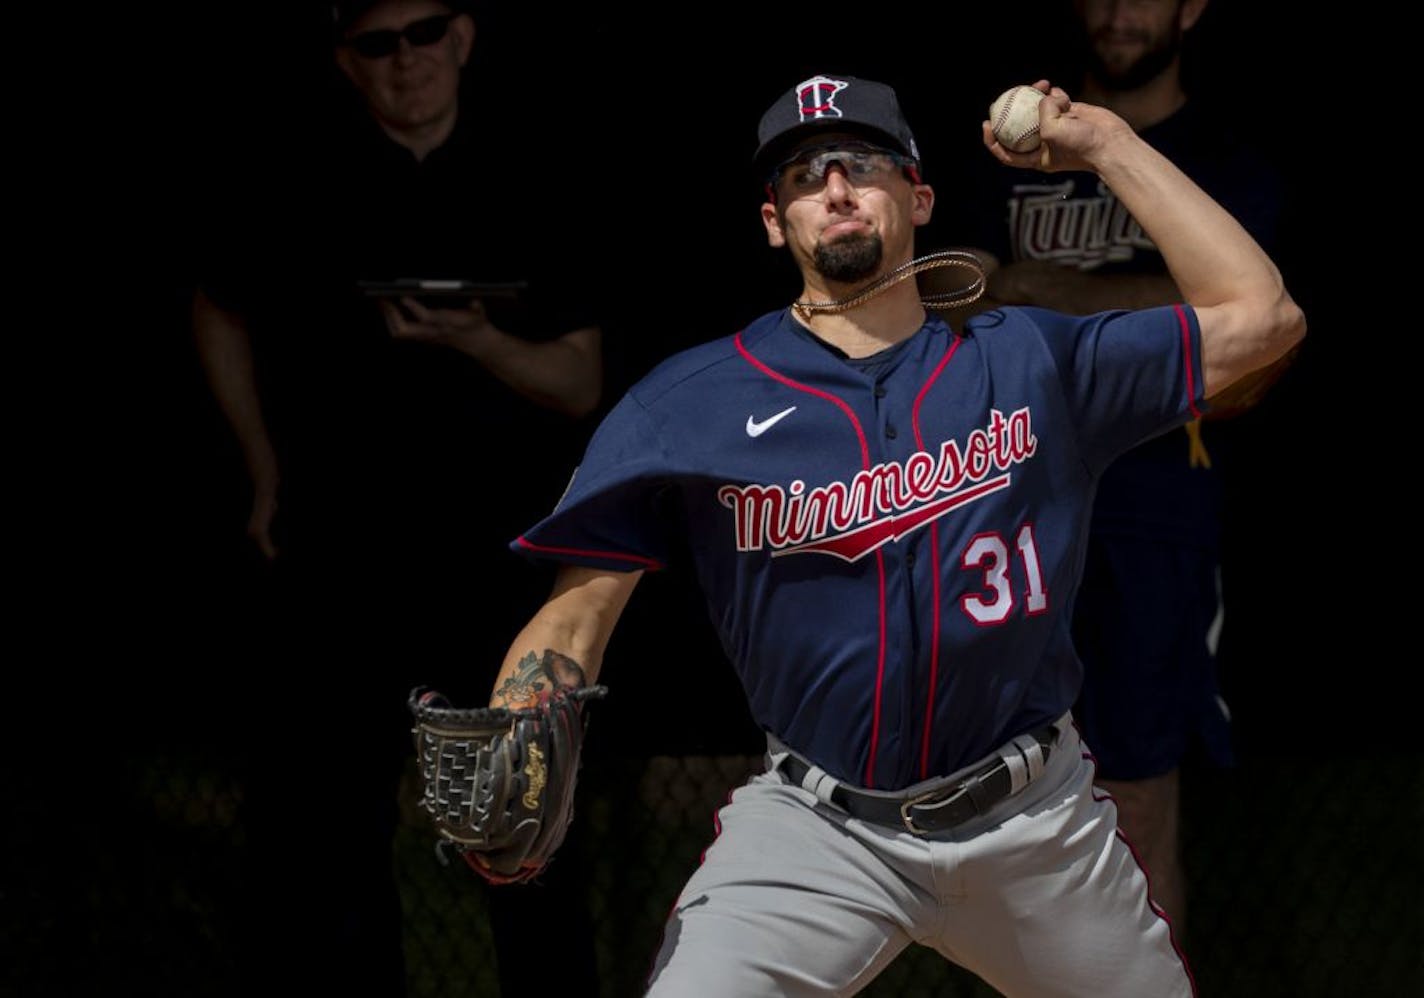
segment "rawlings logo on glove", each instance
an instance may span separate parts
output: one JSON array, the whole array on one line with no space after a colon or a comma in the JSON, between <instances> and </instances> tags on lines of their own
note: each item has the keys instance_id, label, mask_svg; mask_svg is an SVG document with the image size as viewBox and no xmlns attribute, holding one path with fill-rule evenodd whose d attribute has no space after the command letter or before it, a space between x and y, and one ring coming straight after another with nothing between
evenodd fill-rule
<instances>
[{"instance_id":1,"label":"rawlings logo on glove","mask_svg":"<svg viewBox=\"0 0 1424 998\"><path fill-rule=\"evenodd\" d=\"M407 702L416 722L412 730L422 779L421 808L432 818L438 835L454 845L468 864L493 884L527 881L543 870L562 841L573 816L573 799L584 730L582 702L607 695L606 687L569 688L555 683L550 661L557 653L547 652L543 662L536 663L531 655L524 662L547 676L550 683L532 683L531 707L455 709L440 693L422 686L413 690Z\"/></svg>"}]
</instances>

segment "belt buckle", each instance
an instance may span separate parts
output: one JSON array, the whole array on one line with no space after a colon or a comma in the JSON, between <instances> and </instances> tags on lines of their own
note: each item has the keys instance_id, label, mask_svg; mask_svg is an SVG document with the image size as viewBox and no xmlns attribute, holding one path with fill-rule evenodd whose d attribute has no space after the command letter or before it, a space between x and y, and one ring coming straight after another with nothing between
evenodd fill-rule
<instances>
[{"instance_id":1,"label":"belt buckle","mask_svg":"<svg viewBox=\"0 0 1424 998\"><path fill-rule=\"evenodd\" d=\"M923 803L933 800L946 804L951 803L966 794L969 789L969 781L963 781L953 793L939 798L935 792L929 792L903 802L900 807L900 811L903 823L909 832L918 835L925 835L930 834L932 830L919 828L910 814L910 809Z\"/></svg>"}]
</instances>

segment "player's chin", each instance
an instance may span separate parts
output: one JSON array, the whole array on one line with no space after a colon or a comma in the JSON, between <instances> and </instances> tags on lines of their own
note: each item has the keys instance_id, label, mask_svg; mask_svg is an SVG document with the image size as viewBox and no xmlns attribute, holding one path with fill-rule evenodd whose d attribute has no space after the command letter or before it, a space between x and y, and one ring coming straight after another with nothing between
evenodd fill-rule
<instances>
[{"instance_id":1,"label":"player's chin","mask_svg":"<svg viewBox=\"0 0 1424 998\"><path fill-rule=\"evenodd\" d=\"M878 234L868 230L849 230L842 234L829 238L824 235L816 245L813 259L817 271L830 280L846 283L862 280L874 274L879 268L883 259L883 244Z\"/></svg>"}]
</instances>

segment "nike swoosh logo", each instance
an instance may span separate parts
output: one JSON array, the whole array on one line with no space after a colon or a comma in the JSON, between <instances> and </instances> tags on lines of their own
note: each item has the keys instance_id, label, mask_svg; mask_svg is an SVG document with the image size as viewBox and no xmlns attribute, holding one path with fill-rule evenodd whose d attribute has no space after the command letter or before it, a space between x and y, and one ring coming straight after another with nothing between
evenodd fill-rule
<instances>
[{"instance_id":1,"label":"nike swoosh logo","mask_svg":"<svg viewBox=\"0 0 1424 998\"><path fill-rule=\"evenodd\" d=\"M796 410L797 406L794 405L758 423L750 414L746 424L746 432L749 437L756 438L778 422Z\"/></svg>"}]
</instances>

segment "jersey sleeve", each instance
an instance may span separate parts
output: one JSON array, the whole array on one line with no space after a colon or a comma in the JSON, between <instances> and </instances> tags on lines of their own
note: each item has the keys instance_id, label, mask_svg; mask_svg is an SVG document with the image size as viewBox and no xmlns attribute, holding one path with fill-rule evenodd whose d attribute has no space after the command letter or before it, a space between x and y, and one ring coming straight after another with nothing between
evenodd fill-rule
<instances>
[{"instance_id":1,"label":"jersey sleeve","mask_svg":"<svg viewBox=\"0 0 1424 998\"><path fill-rule=\"evenodd\" d=\"M1195 311L1187 305L1170 305L1134 311L1110 311L1079 318L1040 309L1025 309L1038 325L1054 358L1086 463L1098 474L1116 457L1140 443L1200 416L1204 410L1200 331Z\"/></svg>"},{"instance_id":2,"label":"jersey sleeve","mask_svg":"<svg viewBox=\"0 0 1424 998\"><path fill-rule=\"evenodd\" d=\"M667 563L667 544L660 499L671 479L664 449L648 412L629 394L612 409L596 430L568 486L553 512L511 543L512 550L530 557L617 571L659 570Z\"/></svg>"}]
</instances>

